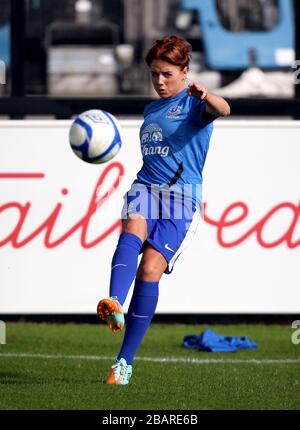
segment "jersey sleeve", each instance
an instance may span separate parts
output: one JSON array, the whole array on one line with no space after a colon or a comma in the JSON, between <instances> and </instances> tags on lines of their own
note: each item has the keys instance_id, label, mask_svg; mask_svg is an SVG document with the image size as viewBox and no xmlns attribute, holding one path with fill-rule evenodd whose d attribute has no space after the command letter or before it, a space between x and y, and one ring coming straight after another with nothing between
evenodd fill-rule
<instances>
[{"instance_id":1,"label":"jersey sleeve","mask_svg":"<svg viewBox=\"0 0 300 430\"><path fill-rule=\"evenodd\" d=\"M217 116L206 112L206 101L204 100L200 100L196 97L191 97L192 101L191 99L190 113L192 121L202 128L211 123L219 117Z\"/></svg>"}]
</instances>

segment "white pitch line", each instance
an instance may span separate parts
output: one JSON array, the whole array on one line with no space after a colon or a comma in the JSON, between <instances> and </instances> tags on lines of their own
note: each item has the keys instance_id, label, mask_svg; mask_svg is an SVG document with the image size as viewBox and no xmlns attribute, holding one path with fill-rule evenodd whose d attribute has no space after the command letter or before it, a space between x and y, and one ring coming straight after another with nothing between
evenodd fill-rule
<instances>
[{"instance_id":1,"label":"white pitch line","mask_svg":"<svg viewBox=\"0 0 300 430\"><path fill-rule=\"evenodd\" d=\"M206 359L194 358L172 357L167 357L163 358L157 357L136 357L135 360L157 363L169 363L204 364L224 364L226 363L235 364L291 364L300 363L300 359L230 359ZM79 355L52 355L42 354L20 353L11 353L0 353L0 358L20 358L49 359L78 360L98 361L101 360L115 360L116 357L110 356Z\"/></svg>"}]
</instances>

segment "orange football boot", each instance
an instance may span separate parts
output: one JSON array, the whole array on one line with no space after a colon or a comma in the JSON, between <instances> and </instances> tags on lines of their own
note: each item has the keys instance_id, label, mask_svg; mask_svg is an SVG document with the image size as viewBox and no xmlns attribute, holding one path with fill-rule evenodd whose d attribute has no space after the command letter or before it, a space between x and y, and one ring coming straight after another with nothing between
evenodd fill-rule
<instances>
[{"instance_id":1,"label":"orange football boot","mask_svg":"<svg viewBox=\"0 0 300 430\"><path fill-rule=\"evenodd\" d=\"M115 332L118 330L122 331L125 324L124 313L121 305L118 301L116 297L109 297L111 298L101 299L97 306L97 312L100 318L105 321L109 327L111 331Z\"/></svg>"}]
</instances>

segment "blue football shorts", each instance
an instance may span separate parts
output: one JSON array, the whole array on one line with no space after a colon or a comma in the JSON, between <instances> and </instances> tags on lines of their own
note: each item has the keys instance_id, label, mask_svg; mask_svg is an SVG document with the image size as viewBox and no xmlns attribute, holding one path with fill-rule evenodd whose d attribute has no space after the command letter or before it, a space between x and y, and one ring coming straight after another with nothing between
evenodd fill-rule
<instances>
[{"instance_id":1,"label":"blue football shorts","mask_svg":"<svg viewBox=\"0 0 300 430\"><path fill-rule=\"evenodd\" d=\"M168 263L165 273L170 274L178 257L190 243L196 232L201 215L199 207L194 201L181 193L175 192L168 187L150 186L138 183L133 183L130 190L124 196L124 203L122 211L122 220L126 219L129 215L138 214L147 220L148 236L141 250L143 252L144 247L149 244L162 254Z\"/></svg>"}]
</instances>

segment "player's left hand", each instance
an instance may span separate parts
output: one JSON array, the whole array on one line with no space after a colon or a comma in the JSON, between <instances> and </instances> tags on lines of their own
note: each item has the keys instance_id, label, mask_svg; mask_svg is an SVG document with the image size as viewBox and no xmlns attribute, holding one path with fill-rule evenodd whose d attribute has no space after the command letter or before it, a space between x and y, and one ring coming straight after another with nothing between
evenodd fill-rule
<instances>
[{"instance_id":1,"label":"player's left hand","mask_svg":"<svg viewBox=\"0 0 300 430\"><path fill-rule=\"evenodd\" d=\"M188 88L187 92L189 96L195 96L199 98L200 100L204 100L207 96L208 92L208 89L199 84L193 82L188 85Z\"/></svg>"}]
</instances>

